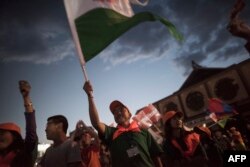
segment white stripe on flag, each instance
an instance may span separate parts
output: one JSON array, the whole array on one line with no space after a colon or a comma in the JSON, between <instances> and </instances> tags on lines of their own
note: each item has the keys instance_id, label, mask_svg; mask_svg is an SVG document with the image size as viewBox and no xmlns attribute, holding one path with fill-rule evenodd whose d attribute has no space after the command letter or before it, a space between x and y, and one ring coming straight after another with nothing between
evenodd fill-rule
<instances>
[{"instance_id":1,"label":"white stripe on flag","mask_svg":"<svg viewBox=\"0 0 250 167\"><path fill-rule=\"evenodd\" d=\"M76 29L75 23L74 22L75 18L75 14L76 14L74 9L73 7L75 4L71 2L77 2L76 0L72 1L73 0L64 0L64 3L66 10L69 23L73 38L74 42L76 46L77 51L81 66L83 67L85 64L85 62L82 51L79 40L78 35Z\"/></svg>"},{"instance_id":2,"label":"white stripe on flag","mask_svg":"<svg viewBox=\"0 0 250 167\"><path fill-rule=\"evenodd\" d=\"M113 10L126 16L130 17L134 15L133 11L130 5L130 3L132 3L145 6L149 0L145 0L143 4L140 0L64 0L64 4L66 9L68 19L74 42L76 46L77 54L79 58L81 66L83 70L86 81L87 79L88 81L87 76L85 69L85 62L84 57L77 32L75 23L75 19L79 17L85 13L95 8L109 8Z\"/></svg>"}]
</instances>

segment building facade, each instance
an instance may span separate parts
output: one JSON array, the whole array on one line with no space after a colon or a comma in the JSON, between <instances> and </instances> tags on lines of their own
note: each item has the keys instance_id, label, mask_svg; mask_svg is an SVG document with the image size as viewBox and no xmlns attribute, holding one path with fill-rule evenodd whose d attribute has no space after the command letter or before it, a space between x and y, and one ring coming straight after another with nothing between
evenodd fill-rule
<instances>
[{"instance_id":1,"label":"building facade","mask_svg":"<svg viewBox=\"0 0 250 167\"><path fill-rule=\"evenodd\" d=\"M173 110L178 111L182 111L185 116L184 120L187 126L193 127L200 124L209 123L212 121L208 115L208 98L218 98L230 105L242 116L250 119L250 58L240 63L232 65L226 68L211 68L203 67L193 62L192 63L193 70L181 87L178 91L174 92L173 94L153 103L154 106L163 114L166 112Z\"/></svg>"}]
</instances>

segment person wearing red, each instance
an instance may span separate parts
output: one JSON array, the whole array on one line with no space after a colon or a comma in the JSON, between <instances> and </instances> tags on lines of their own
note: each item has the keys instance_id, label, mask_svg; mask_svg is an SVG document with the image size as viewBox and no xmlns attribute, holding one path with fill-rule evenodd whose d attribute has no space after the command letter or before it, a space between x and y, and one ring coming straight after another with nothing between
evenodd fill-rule
<instances>
[{"instance_id":1,"label":"person wearing red","mask_svg":"<svg viewBox=\"0 0 250 167\"><path fill-rule=\"evenodd\" d=\"M92 127L89 127L85 125L83 121L79 120L76 126L76 128L74 138L74 140L78 142L80 146L82 162L81 165L81 167L101 167L99 159L100 145L99 139L97 134Z\"/></svg>"},{"instance_id":2,"label":"person wearing red","mask_svg":"<svg viewBox=\"0 0 250 167\"><path fill-rule=\"evenodd\" d=\"M198 162L202 158L195 155L199 154L203 154L201 153L199 144L200 142L200 136L185 126L183 124L183 113L179 111L168 111L161 117L163 117L164 125L164 130L165 140L163 144L163 148L165 153L164 160L165 158L164 164L169 167L191 166L198 165L196 162ZM199 164L201 166L204 164L200 163ZM200 151L199 153L197 152Z\"/></svg>"},{"instance_id":3,"label":"person wearing red","mask_svg":"<svg viewBox=\"0 0 250 167\"><path fill-rule=\"evenodd\" d=\"M26 135L25 139L22 138L21 131L20 127L16 124L12 122L0 123L0 167L33 167L36 158L37 152L38 136L37 138L36 128L35 111L34 111L30 96L29 97L31 87L27 81L21 80L23 81L19 81L19 88L24 101L26 125Z\"/></svg>"},{"instance_id":4,"label":"person wearing red","mask_svg":"<svg viewBox=\"0 0 250 167\"><path fill-rule=\"evenodd\" d=\"M96 106L94 100L93 94L93 90L92 86L88 80L84 85L84 89L88 97L89 105L89 113L91 122L93 127L97 130L100 137L108 146L110 148L112 167L162 167L162 163L160 158L162 151L160 147L156 142L148 131L144 129L140 129L137 123L130 120L132 115L129 109L124 104L117 100L114 100L110 105L110 110L114 116L115 122L119 125L116 127L112 127L106 125L100 121Z\"/></svg>"}]
</instances>

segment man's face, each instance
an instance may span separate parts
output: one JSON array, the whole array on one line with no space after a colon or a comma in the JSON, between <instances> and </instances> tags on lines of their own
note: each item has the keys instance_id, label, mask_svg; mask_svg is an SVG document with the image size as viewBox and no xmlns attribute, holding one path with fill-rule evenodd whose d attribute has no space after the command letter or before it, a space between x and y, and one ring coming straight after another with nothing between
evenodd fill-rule
<instances>
[{"instance_id":1,"label":"man's face","mask_svg":"<svg viewBox=\"0 0 250 167\"><path fill-rule=\"evenodd\" d=\"M114 118L116 123L122 125L126 122L130 120L131 115L127 108L121 105L120 105L116 107L113 112Z\"/></svg>"},{"instance_id":2,"label":"man's face","mask_svg":"<svg viewBox=\"0 0 250 167\"><path fill-rule=\"evenodd\" d=\"M58 133L59 128L59 124L54 123L52 120L49 120L47 123L45 131L46 132L46 136L48 140L54 140L56 137Z\"/></svg>"},{"instance_id":3,"label":"man's face","mask_svg":"<svg viewBox=\"0 0 250 167\"><path fill-rule=\"evenodd\" d=\"M14 139L13 136L11 132L7 130L1 130L0 128L0 150L3 150L7 148L11 145Z\"/></svg>"}]
</instances>

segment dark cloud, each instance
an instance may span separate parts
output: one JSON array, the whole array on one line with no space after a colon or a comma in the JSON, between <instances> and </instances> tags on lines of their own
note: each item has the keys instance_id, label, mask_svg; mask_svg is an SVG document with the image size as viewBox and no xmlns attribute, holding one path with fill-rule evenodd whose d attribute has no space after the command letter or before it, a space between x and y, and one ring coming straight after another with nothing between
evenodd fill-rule
<instances>
[{"instance_id":1,"label":"dark cloud","mask_svg":"<svg viewBox=\"0 0 250 167\"><path fill-rule=\"evenodd\" d=\"M124 63L130 63L141 59L156 58L158 59L165 56L171 56L175 63L183 68L184 74L189 74L191 60L195 60L198 63L202 63L205 59L210 58L214 60L226 60L236 56L243 56L247 54L244 50L244 41L231 35L226 29L228 22L230 12L235 2L235 0L175 0L159 0L155 1L151 0L147 7L142 7L134 6L135 12L150 11L166 18L173 22L179 30L184 36L185 40L181 43L174 40L165 27L158 22L149 22L141 24L126 33L107 48L100 54L104 61L111 62L114 64ZM22 0L1 0L0 16L1 18L0 35L0 60L5 60L34 61L38 63L48 63L62 59L73 54L74 49L66 19L64 7L62 1L54 0ZM250 4L248 4L242 13L242 18L248 21L250 14ZM173 55L172 50L175 50Z\"/></svg>"},{"instance_id":2,"label":"dark cloud","mask_svg":"<svg viewBox=\"0 0 250 167\"><path fill-rule=\"evenodd\" d=\"M181 18L187 18L185 19L181 19L181 25L188 25L184 34L185 37L188 38L193 35L198 37L199 45L198 43L197 47L204 48L195 54L200 55L199 59L194 59L193 55L193 53L188 53L184 52L178 56L177 63L184 66L187 72L190 66L189 67L180 61L182 57L186 56L186 61L193 59L197 61L197 62L201 62L209 56L213 56L214 61L218 61L218 59L223 60L237 56L241 56L244 54L242 44L240 40L235 40L236 37L233 37L226 29L228 22L230 12L235 2L234 0L224 0L218 1L214 0L206 1L195 1L185 1L183 5L191 9L185 10L185 13L180 12L183 7L178 8L178 5L172 5L176 8L171 8L172 12L177 11L175 16ZM250 14L250 7L247 6L242 14L242 18L247 18ZM185 3L195 4L195 2L199 2L197 6L194 8ZM185 45L187 48L193 46L192 43L186 42ZM180 3L180 1L171 1L174 3ZM231 44L234 40L234 45Z\"/></svg>"},{"instance_id":3,"label":"dark cloud","mask_svg":"<svg viewBox=\"0 0 250 167\"><path fill-rule=\"evenodd\" d=\"M232 36L226 29L228 23L229 17L230 12L236 0L219 0L221 1L213 0L206 1L198 0L191 0L187 1L179 0L170 0L168 1L164 1L168 7L164 14L167 16L170 16L171 19L176 25L184 35L185 41L182 45L183 50L179 54L175 56L174 60L178 66L182 66L184 70L184 74L188 74L190 70L190 64L191 60L201 63L206 59L212 57L214 61L224 60L238 56L243 56L247 54L244 50L241 39ZM250 6L248 4L244 10L240 16L247 21L250 15ZM160 6L163 8L165 5Z\"/></svg>"},{"instance_id":4,"label":"dark cloud","mask_svg":"<svg viewBox=\"0 0 250 167\"><path fill-rule=\"evenodd\" d=\"M198 51L191 53L188 54L188 56L184 56L175 58L174 60L178 66L184 69L184 75L188 75L191 69L189 68L185 68L187 67L191 67L191 60L195 60L195 62L201 62L203 60L203 56L199 53L202 53Z\"/></svg>"},{"instance_id":5,"label":"dark cloud","mask_svg":"<svg viewBox=\"0 0 250 167\"><path fill-rule=\"evenodd\" d=\"M145 10L151 11L172 21L184 36L185 40L181 43L174 41L164 26L159 23L144 23L129 31L118 40L116 44L111 45L107 50L113 50L112 53L108 51L104 51L102 54L106 61L109 60L114 63L131 62L142 59L149 58L158 58L164 56L170 56L171 54L173 60L178 66L183 68L183 74L186 75L190 72L191 65L190 67L191 60L195 60L198 63L202 63L205 59L209 58L215 61L221 60L222 61L238 56L246 56L247 53L243 51L242 40L231 35L226 29L229 19L230 12L235 2L234 0L219 0L221 1L213 0L206 1L200 0L190 0L186 1L182 0L163 0L159 1L151 1L147 7L134 7L135 11L138 12ZM246 19L247 19L250 14L250 7L246 6L241 16ZM182 49L175 53L174 55L170 53L171 48L178 48L178 44ZM117 47L117 43L121 46L122 47Z\"/></svg>"},{"instance_id":6,"label":"dark cloud","mask_svg":"<svg viewBox=\"0 0 250 167\"><path fill-rule=\"evenodd\" d=\"M65 14L64 7L62 1L54 0L56 1L46 0L2 0L0 3L0 26L0 60L5 61L28 61L36 63L49 63L60 60L72 54L73 46L68 29L68 25Z\"/></svg>"}]
</instances>

